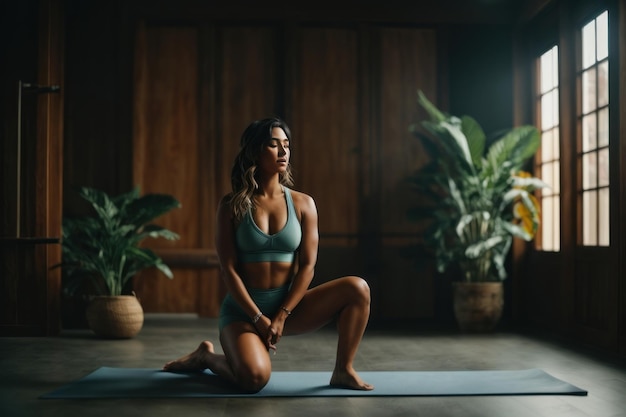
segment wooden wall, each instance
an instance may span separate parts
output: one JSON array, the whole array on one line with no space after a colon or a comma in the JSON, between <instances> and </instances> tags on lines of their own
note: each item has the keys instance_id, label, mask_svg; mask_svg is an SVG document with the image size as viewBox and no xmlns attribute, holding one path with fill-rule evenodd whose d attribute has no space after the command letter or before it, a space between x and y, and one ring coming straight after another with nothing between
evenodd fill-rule
<instances>
[{"instance_id":1,"label":"wooden wall","mask_svg":"<svg viewBox=\"0 0 626 417\"><path fill-rule=\"evenodd\" d=\"M159 220L182 235L178 242L150 242L173 266L175 277L171 282L157 273L144 273L135 280L135 288L147 311L192 312L214 317L223 292L216 272L212 232L217 199L229 190L230 170L241 132L250 121L273 114L285 118L292 128L296 188L315 197L320 216L321 243L315 283L346 274L362 274L373 288L373 319L422 319L432 321L450 318L449 282L434 275L432 270L417 271L401 251L409 244L419 242L419 225L408 223L404 213L412 197L402 185L402 178L425 161L417 143L408 132L409 125L425 117L416 102L418 88L444 107L453 102L458 112L471 114L479 103L469 98L478 90L498 103L480 119L490 127L503 115L511 117L506 75L510 55L509 10L469 10L431 3L427 12L391 2L384 10L371 4L331 13L322 5L271 7L254 3L237 6L236 2L219 8L191 0L172 6L173 2L85 2L68 0L67 23L68 76L64 184L64 212L71 215L86 209L71 190L76 185L92 185L117 194L139 184L143 191L168 192L181 199L183 207ZM448 90L449 80L456 78L464 81L454 92ZM462 57L469 55L475 60L470 72ZM498 64L480 69L482 61ZM496 74L504 83L492 84ZM471 35L481 26L480 36ZM477 41L487 44L474 49Z\"/></svg>"},{"instance_id":2,"label":"wooden wall","mask_svg":"<svg viewBox=\"0 0 626 417\"><path fill-rule=\"evenodd\" d=\"M296 180L295 188L313 195L320 215L321 244L316 283L347 274L363 274L375 290L373 301L375 315L390 317L429 317L433 316L431 276L417 277L409 261L398 256L398 248L415 241L414 226L406 221L407 196L401 180L424 160L417 143L408 132L408 126L422 116L415 102L418 87L431 97L438 97L437 74L439 63L436 31L426 28L411 28L308 25L260 24L177 24L143 21L138 24L135 45L133 180L145 191L170 193L180 199L184 208L161 219L163 223L183 236L179 242L154 242L151 246L191 258L198 251L213 251L214 211L221 196L230 190L230 171L241 133L249 121L271 115L283 116L292 127L292 159ZM134 284L147 311L192 312L215 316L223 292L215 268L199 269L183 263L176 268L174 281L166 281L156 273L144 273Z\"/></svg>"}]
</instances>

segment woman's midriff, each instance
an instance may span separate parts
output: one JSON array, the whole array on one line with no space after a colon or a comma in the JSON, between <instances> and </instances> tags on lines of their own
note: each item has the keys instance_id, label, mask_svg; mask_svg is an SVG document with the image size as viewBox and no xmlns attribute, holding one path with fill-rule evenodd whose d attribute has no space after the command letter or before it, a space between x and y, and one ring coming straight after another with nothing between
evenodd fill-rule
<instances>
[{"instance_id":1,"label":"woman's midriff","mask_svg":"<svg viewBox=\"0 0 626 417\"><path fill-rule=\"evenodd\" d=\"M281 287L289 282L295 273L295 263L287 262L253 262L251 263L244 263L240 265L240 275L245 285L250 288L263 289L268 289Z\"/></svg>"}]
</instances>

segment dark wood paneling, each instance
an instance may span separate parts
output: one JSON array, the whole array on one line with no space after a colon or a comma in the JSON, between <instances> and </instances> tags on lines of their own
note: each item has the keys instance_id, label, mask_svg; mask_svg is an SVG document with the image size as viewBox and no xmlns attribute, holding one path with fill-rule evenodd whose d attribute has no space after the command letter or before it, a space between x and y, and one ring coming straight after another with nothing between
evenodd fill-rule
<instances>
[{"instance_id":1,"label":"dark wood paneling","mask_svg":"<svg viewBox=\"0 0 626 417\"><path fill-rule=\"evenodd\" d=\"M575 275L575 306L573 320L575 324L574 328L579 339L587 344L613 350L618 348L618 302L619 296L615 270L615 261L611 258L607 249L589 248L579 248L576 258Z\"/></svg>"},{"instance_id":2,"label":"dark wood paneling","mask_svg":"<svg viewBox=\"0 0 626 417\"><path fill-rule=\"evenodd\" d=\"M162 239L147 242L146 246L154 248L194 248L198 246L202 231L198 226L206 210L200 204L200 140L198 132L199 124L199 33L197 28L191 27L141 26L138 31L135 52L135 76L133 170L134 183L140 187L143 193L166 193L175 196L183 206L157 219L157 223L174 231L180 235L180 241L169 241ZM196 312L198 299L197 284L200 272L193 270L174 268L174 281L169 281L156 271L144 271L135 278L134 288L141 300L144 311L179 312Z\"/></svg>"},{"instance_id":3,"label":"dark wood paneling","mask_svg":"<svg viewBox=\"0 0 626 417\"><path fill-rule=\"evenodd\" d=\"M608 259L601 259L604 257L592 256L585 257L578 257L575 275L576 289L576 299L575 318L576 322L585 327L594 328L600 331L607 332L613 321L611 318L611 307L615 303L606 303L615 295L611 283L613 274Z\"/></svg>"},{"instance_id":4,"label":"dark wood paneling","mask_svg":"<svg viewBox=\"0 0 626 417\"><path fill-rule=\"evenodd\" d=\"M61 239L62 231L63 171L64 96L64 22L62 2L55 0L46 0L41 3L42 32L40 34L40 56L38 84L46 86L59 86L59 92L43 94L39 99L38 108L38 122L35 179L35 236L57 239ZM60 330L60 312L61 270L53 267L61 262L61 247L58 243L36 245L35 250L35 261L37 266L38 288L44 289L46 302L44 308L46 334L57 334Z\"/></svg>"},{"instance_id":5,"label":"dark wood paneling","mask_svg":"<svg viewBox=\"0 0 626 417\"><path fill-rule=\"evenodd\" d=\"M133 39L119 6L112 7L113 2L66 0L66 77L68 81L64 89L65 101L64 190L63 197L64 215L88 214L92 208L75 192L75 187L88 186L99 188L111 194L116 194L128 191L133 186L131 133L133 61L128 55L133 48Z\"/></svg>"},{"instance_id":6,"label":"dark wood paneling","mask_svg":"<svg viewBox=\"0 0 626 417\"><path fill-rule=\"evenodd\" d=\"M562 319L560 315L560 306L563 300L559 279L554 278L560 277L563 270L562 254L556 253L547 253L529 252L523 267L520 271L519 275L515 277L521 281L516 287L516 300L523 300L518 310L516 319L534 323L543 323L548 330L555 331L559 329ZM525 301L533 299L532 304Z\"/></svg>"},{"instance_id":7,"label":"dark wood paneling","mask_svg":"<svg viewBox=\"0 0 626 417\"><path fill-rule=\"evenodd\" d=\"M216 59L212 63L216 73L215 85L216 93L213 110L217 116L216 126L211 137L206 138L213 145L215 170L213 179L216 185L216 192L212 214L216 211L218 200L221 196L231 191L230 175L234 159L239 149L240 136L251 121L273 116L285 117L281 96L284 53L280 39L280 31L278 27L254 26L224 26L219 30Z\"/></svg>"},{"instance_id":8,"label":"dark wood paneling","mask_svg":"<svg viewBox=\"0 0 626 417\"><path fill-rule=\"evenodd\" d=\"M409 131L409 126L425 118L425 114L417 103L417 92L420 88L435 104L438 96L437 81L438 57L435 31L426 29L386 28L380 30L380 56L376 63L380 68L379 94L381 98L378 119L380 123L380 130L374 139L378 165L375 169L380 176L381 229L383 234L390 233L409 233L417 231L417 226L407 220L406 212L412 197L406 186L405 179L413 171L427 162L427 156L418 142Z\"/></svg>"},{"instance_id":9,"label":"dark wood paneling","mask_svg":"<svg viewBox=\"0 0 626 417\"><path fill-rule=\"evenodd\" d=\"M34 245L4 244L0 246L1 265L0 281L2 294L2 301L0 311L2 320L0 326L8 328L16 328L22 326L40 328L39 315L42 308L42 304L46 300L38 295L42 294L37 290L33 292L32 288L37 288L35 269L32 260L34 256Z\"/></svg>"},{"instance_id":10,"label":"dark wood paneling","mask_svg":"<svg viewBox=\"0 0 626 417\"><path fill-rule=\"evenodd\" d=\"M427 29L393 28L382 28L379 32L379 56L375 63L378 67L377 94L380 98L376 120L378 129L373 137L372 148L375 164L373 168L378 177L378 191L376 201L380 206L379 231L381 239L379 252L380 263L376 294L379 298L378 315L384 318L433 318L436 300L432 271L417 271L412 261L402 253L405 246L419 242L419 231L422 226L409 221L406 212L415 198L405 181L408 175L428 161L427 155L409 131L409 127L427 117L417 103L417 91L421 89L434 103L438 102L438 72L439 64L436 31Z\"/></svg>"},{"instance_id":11,"label":"dark wood paneling","mask_svg":"<svg viewBox=\"0 0 626 417\"><path fill-rule=\"evenodd\" d=\"M296 188L312 195L318 208L320 234L344 235L355 234L358 230L359 212L359 162L361 145L360 141L358 89L359 71L357 32L349 29L301 28L296 32L294 85L290 86L293 132L292 159L296 177Z\"/></svg>"}]
</instances>

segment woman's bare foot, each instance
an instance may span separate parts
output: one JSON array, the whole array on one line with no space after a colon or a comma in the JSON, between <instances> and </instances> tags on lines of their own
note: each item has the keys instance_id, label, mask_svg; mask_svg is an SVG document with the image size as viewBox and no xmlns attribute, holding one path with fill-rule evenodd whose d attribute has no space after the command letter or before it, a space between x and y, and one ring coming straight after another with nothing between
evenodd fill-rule
<instances>
[{"instance_id":1,"label":"woman's bare foot","mask_svg":"<svg viewBox=\"0 0 626 417\"><path fill-rule=\"evenodd\" d=\"M357 390L364 390L368 391L374 389L374 386L363 381L354 370L349 370L341 371L335 370L332 375L330 383L331 386L339 388L343 388Z\"/></svg>"},{"instance_id":2,"label":"woman's bare foot","mask_svg":"<svg viewBox=\"0 0 626 417\"><path fill-rule=\"evenodd\" d=\"M214 355L214 347L212 343L208 341L203 341L196 350L185 356L173 361L168 362L164 365L163 370L168 371L202 371L210 367L209 365L211 356Z\"/></svg>"}]
</instances>

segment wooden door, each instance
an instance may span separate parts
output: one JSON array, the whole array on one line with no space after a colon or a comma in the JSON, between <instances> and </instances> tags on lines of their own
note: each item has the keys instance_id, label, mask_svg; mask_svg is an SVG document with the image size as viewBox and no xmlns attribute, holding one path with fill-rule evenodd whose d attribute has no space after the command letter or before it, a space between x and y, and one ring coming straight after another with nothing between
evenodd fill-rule
<instances>
[{"instance_id":1,"label":"wooden door","mask_svg":"<svg viewBox=\"0 0 626 417\"><path fill-rule=\"evenodd\" d=\"M61 270L53 267L61 262L61 237L63 158L63 104L64 54L63 7L58 0L30 1L27 7L10 8L16 26L9 25L7 34L15 35L16 42L4 57L0 87L0 112L1 140L0 153L3 158L0 180L0 191L3 196L0 207L0 336L50 336L58 334L61 328L60 313ZM18 82L42 86L60 86L56 93L44 88L26 88ZM21 86L23 100L18 104L18 90ZM20 122L20 135L17 128L18 113Z\"/></svg>"}]
</instances>

